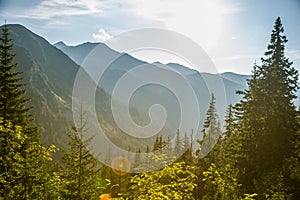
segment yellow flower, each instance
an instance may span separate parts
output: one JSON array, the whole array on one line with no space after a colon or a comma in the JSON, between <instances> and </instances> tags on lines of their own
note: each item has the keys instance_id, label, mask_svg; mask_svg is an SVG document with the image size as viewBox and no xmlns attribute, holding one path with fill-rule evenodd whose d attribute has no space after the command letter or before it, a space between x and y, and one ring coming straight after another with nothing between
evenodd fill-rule
<instances>
[{"instance_id":1,"label":"yellow flower","mask_svg":"<svg viewBox=\"0 0 300 200\"><path fill-rule=\"evenodd\" d=\"M100 196L100 200L111 200L111 198L109 194L104 194Z\"/></svg>"}]
</instances>

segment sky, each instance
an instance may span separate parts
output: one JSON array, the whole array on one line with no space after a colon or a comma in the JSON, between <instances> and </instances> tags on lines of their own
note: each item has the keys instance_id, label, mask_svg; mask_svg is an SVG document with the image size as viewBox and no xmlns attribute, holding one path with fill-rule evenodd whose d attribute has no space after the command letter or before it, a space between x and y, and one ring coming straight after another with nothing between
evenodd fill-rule
<instances>
[{"instance_id":1,"label":"sky","mask_svg":"<svg viewBox=\"0 0 300 200\"><path fill-rule=\"evenodd\" d=\"M188 37L202 47L212 60L220 73L229 71L244 74L250 74L255 60L258 64L267 47L276 18L280 16L289 41L286 47L286 54L294 64L295 69L300 69L300 0L0 0L0 25L6 19L8 24L13 23L21 24L46 39L51 43L62 41L69 45L77 45L88 41L95 42L102 42L124 32L144 28L160 28L175 31ZM153 54L147 56L141 53L133 55L148 62L160 61L164 63L173 62L185 63L173 56Z\"/></svg>"}]
</instances>

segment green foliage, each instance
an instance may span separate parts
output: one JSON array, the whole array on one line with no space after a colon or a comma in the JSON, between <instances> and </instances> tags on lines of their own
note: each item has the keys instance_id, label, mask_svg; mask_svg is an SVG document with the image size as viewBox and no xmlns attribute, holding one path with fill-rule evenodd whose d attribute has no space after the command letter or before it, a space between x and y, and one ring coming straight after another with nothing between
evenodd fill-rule
<instances>
[{"instance_id":1,"label":"green foliage","mask_svg":"<svg viewBox=\"0 0 300 200\"><path fill-rule=\"evenodd\" d=\"M181 137L180 131L181 130L177 129L176 134L176 136L174 144L174 150L173 154L178 157L181 155L182 151L182 142L180 137Z\"/></svg>"},{"instance_id":2,"label":"green foliage","mask_svg":"<svg viewBox=\"0 0 300 200\"><path fill-rule=\"evenodd\" d=\"M255 193L251 194L245 194L243 200L255 200L255 198L253 198L257 196L257 194Z\"/></svg>"},{"instance_id":3,"label":"green foliage","mask_svg":"<svg viewBox=\"0 0 300 200\"><path fill-rule=\"evenodd\" d=\"M193 163L193 158L194 160L193 156L192 147L192 142L188 136L189 135L185 132L184 136L183 141L182 147L184 152L182 156L181 156L179 160L184 162L190 165Z\"/></svg>"},{"instance_id":4,"label":"green foliage","mask_svg":"<svg viewBox=\"0 0 300 200\"><path fill-rule=\"evenodd\" d=\"M257 193L261 194L260 198L263 199L270 199L287 200L292 199L292 194L288 194L288 189L285 184L284 181L284 177L282 174L281 170L277 169L273 169L272 171L266 173L262 176L260 181L253 181L257 184L255 184Z\"/></svg>"},{"instance_id":5,"label":"green foliage","mask_svg":"<svg viewBox=\"0 0 300 200\"><path fill-rule=\"evenodd\" d=\"M258 181L262 180L261 178L265 173L274 169L281 169L285 161L292 153L292 147L290 140L296 132L298 128L297 118L296 120L297 113L293 102L297 88L298 72L292 67L292 63L285 56L285 44L287 41L286 36L283 35L283 28L279 17L275 23L274 30L272 31L270 43L267 50L264 55L261 67L255 64L253 74L250 80L248 81L249 89L243 92L243 98L238 106L240 114L239 118L238 127L239 136L237 138L242 146L241 146L239 154L243 156L238 160L239 168L244 169L244 173L240 175L240 180L247 193L255 192L254 180ZM258 185L263 184L259 181Z\"/></svg>"},{"instance_id":6,"label":"green foliage","mask_svg":"<svg viewBox=\"0 0 300 200\"><path fill-rule=\"evenodd\" d=\"M73 126L68 134L69 140L68 145L68 149L64 151L63 162L64 165L61 173L64 183L64 197L68 199L92 199L98 197L98 189L96 180L98 179L99 173L99 164L97 160L91 153L89 149L93 137L85 138L84 134L87 134L86 123L87 121L81 108L79 116L79 120L78 127Z\"/></svg>"},{"instance_id":7,"label":"green foliage","mask_svg":"<svg viewBox=\"0 0 300 200\"><path fill-rule=\"evenodd\" d=\"M50 189L57 183L53 181L50 171L51 154L55 149L54 145L48 148L42 147L38 142L31 142L23 152L23 144L29 139L22 131L21 126L13 126L13 124L8 122L4 123L0 118L0 149L2 153L0 157L0 165L4 172L0 174L1 194L5 199L36 199L51 196L51 191L55 193L55 191ZM21 153L26 152L25 156Z\"/></svg>"},{"instance_id":8,"label":"green foliage","mask_svg":"<svg viewBox=\"0 0 300 200\"><path fill-rule=\"evenodd\" d=\"M209 107L207 112L202 131L203 135L203 136L202 140L197 141L200 145L200 150L196 153L198 154L200 158L202 158L206 156L210 153L214 146L218 141L221 134L221 130L220 123L218 119L218 117L216 109L216 99L213 93L211 95L211 99Z\"/></svg>"},{"instance_id":9,"label":"green foliage","mask_svg":"<svg viewBox=\"0 0 300 200\"><path fill-rule=\"evenodd\" d=\"M236 129L236 119L234 113L235 115L235 112L234 107L230 104L227 110L227 112L225 118L226 125L225 128L225 134L224 132L225 137L229 137L235 133Z\"/></svg>"},{"instance_id":10,"label":"green foliage","mask_svg":"<svg viewBox=\"0 0 300 200\"><path fill-rule=\"evenodd\" d=\"M195 179L196 181L196 176L193 172L194 168L195 167L186 165L184 162L176 162L170 165L169 165L158 171L155 171L138 174L131 178L130 182L132 184L126 196L130 199L190 199L194 199L193 195L193 191L196 186Z\"/></svg>"},{"instance_id":11,"label":"green foliage","mask_svg":"<svg viewBox=\"0 0 300 200\"><path fill-rule=\"evenodd\" d=\"M52 145L47 148L42 146L37 142L32 142L29 147L26 151L27 155L25 161L26 162L24 172L27 176L25 180L29 182L24 184L28 191L28 198L31 199L45 198L50 199L60 199L60 194L58 193L60 184L59 182L55 182L59 179L55 173L52 173L51 166L52 159L52 155L56 150L56 146Z\"/></svg>"},{"instance_id":12,"label":"green foliage","mask_svg":"<svg viewBox=\"0 0 300 200\"><path fill-rule=\"evenodd\" d=\"M13 46L9 37L9 32L6 24L2 29L2 36L0 40L0 128L0 149L1 153L0 166L0 197L7 199L35 199L42 198L49 190L52 184L49 181L51 180L50 171L51 153L54 149L53 145L47 148L40 145L39 140L39 135L36 127L30 125L32 118L26 105L29 99L25 98L26 89L20 81L23 80L19 76L22 72L16 72L17 64L14 64L14 56L11 52Z\"/></svg>"},{"instance_id":13,"label":"green foliage","mask_svg":"<svg viewBox=\"0 0 300 200\"><path fill-rule=\"evenodd\" d=\"M203 199L228 200L235 200L240 199L239 197L239 193L238 191L241 184L238 183L237 178L237 173L235 173L230 164L228 164L224 166L218 168L213 162L208 169L208 170L203 172L204 177L203 181L205 182L205 188L207 192Z\"/></svg>"},{"instance_id":14,"label":"green foliage","mask_svg":"<svg viewBox=\"0 0 300 200\"><path fill-rule=\"evenodd\" d=\"M286 159L285 167L287 171L287 174L285 180L288 176L288 180L286 184L290 191L293 191L294 195L296 198L300 198L300 188L298 187L300 184L300 128L294 135L291 141L293 149L292 154L289 158Z\"/></svg>"},{"instance_id":15,"label":"green foliage","mask_svg":"<svg viewBox=\"0 0 300 200\"><path fill-rule=\"evenodd\" d=\"M19 192L25 189L24 188L19 180L22 180L23 172L25 167L23 163L25 162L25 158L22 156L21 152L22 144L26 141L26 137L21 131L21 127L15 127L9 122L3 122L1 117L0 120L0 149L1 153L0 160L0 167L1 171L0 178L0 186L1 184L0 193L2 198L9 199L20 199Z\"/></svg>"},{"instance_id":16,"label":"green foliage","mask_svg":"<svg viewBox=\"0 0 300 200\"><path fill-rule=\"evenodd\" d=\"M15 54L12 54L13 45L9 36L9 31L6 24L2 29L2 35L0 39L0 101L0 115L3 119L3 121L7 121L11 122L15 125L22 126L23 131L30 133L28 126L32 120L28 112L30 109L25 106L29 100L24 95L26 91L22 82L21 84L22 79L19 75L23 72L17 72L16 70L18 66L14 61Z\"/></svg>"},{"instance_id":17,"label":"green foliage","mask_svg":"<svg viewBox=\"0 0 300 200\"><path fill-rule=\"evenodd\" d=\"M275 23L274 29L271 36L271 40L262 62L261 66L255 65L252 77L248 82L249 89L239 93L244 95L240 103L234 106L229 106L225 120L226 122L225 131L214 147L204 159L199 159L197 162L198 171L204 173L197 175L202 178L199 181L196 194L199 198L208 199L295 199L299 198L299 161L299 136L297 118L297 113L293 102L297 86L298 74L284 54L284 46L287 41L285 36L282 35L283 29L279 17ZM212 117L207 117L203 128L204 137L199 143L202 149L207 136L209 124ZM207 116L212 115L214 101L212 101Z\"/></svg>"}]
</instances>

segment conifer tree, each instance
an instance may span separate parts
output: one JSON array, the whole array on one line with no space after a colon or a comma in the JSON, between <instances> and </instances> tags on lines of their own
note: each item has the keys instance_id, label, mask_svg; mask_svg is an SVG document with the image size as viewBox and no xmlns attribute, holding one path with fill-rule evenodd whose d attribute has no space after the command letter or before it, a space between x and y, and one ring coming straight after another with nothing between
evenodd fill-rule
<instances>
[{"instance_id":1,"label":"conifer tree","mask_svg":"<svg viewBox=\"0 0 300 200\"><path fill-rule=\"evenodd\" d=\"M271 39L263 58L261 66L255 65L251 79L248 82L249 89L239 93L244 94L243 98L238 106L240 114L238 126L240 134L241 150L240 154L244 154L244 158L239 161L240 167L245 169L245 172L241 179L244 188L248 190L247 192L254 192L259 186L259 180L265 173L276 169L280 169L284 161L292 152L290 141L292 135L297 131L298 127L296 116L296 110L293 101L296 98L295 93L297 89L298 72L292 67L292 63L285 55L285 44L287 40L285 35L283 35L284 30L280 18L277 18L271 35ZM254 185L253 179L256 182Z\"/></svg>"},{"instance_id":2,"label":"conifer tree","mask_svg":"<svg viewBox=\"0 0 300 200\"><path fill-rule=\"evenodd\" d=\"M188 164L191 164L193 160L191 143L190 139L187 134L187 132L185 132L183 140L183 148L184 152L182 156L181 155L181 160Z\"/></svg>"},{"instance_id":3,"label":"conifer tree","mask_svg":"<svg viewBox=\"0 0 300 200\"><path fill-rule=\"evenodd\" d=\"M158 144L160 150L164 145L163 138L161 134L159 138L159 143Z\"/></svg>"},{"instance_id":4,"label":"conifer tree","mask_svg":"<svg viewBox=\"0 0 300 200\"><path fill-rule=\"evenodd\" d=\"M32 119L32 118L28 111L31 109L26 106L30 99L25 97L26 90L24 89L24 85L21 81L24 79L19 76L23 73L17 71L18 65L14 61L15 56L12 52L13 46L11 39L9 37L9 31L6 23L2 28L2 36L0 40L0 117L2 117L4 122L10 122L15 125L21 126L24 132L25 131L31 134L31 130L27 130Z\"/></svg>"},{"instance_id":5,"label":"conifer tree","mask_svg":"<svg viewBox=\"0 0 300 200\"><path fill-rule=\"evenodd\" d=\"M166 141L165 144L165 150L166 152L164 153L170 155L172 152L172 144L170 136L168 136Z\"/></svg>"},{"instance_id":6,"label":"conifer tree","mask_svg":"<svg viewBox=\"0 0 300 200\"><path fill-rule=\"evenodd\" d=\"M148 144L146 147L146 153L150 153L150 149Z\"/></svg>"},{"instance_id":7,"label":"conifer tree","mask_svg":"<svg viewBox=\"0 0 300 200\"><path fill-rule=\"evenodd\" d=\"M182 152L182 142L180 136L180 132L178 128L176 132L176 137L174 143L174 155L176 156L180 156L180 155Z\"/></svg>"},{"instance_id":8,"label":"conifer tree","mask_svg":"<svg viewBox=\"0 0 300 200\"><path fill-rule=\"evenodd\" d=\"M62 172L62 176L66 183L65 186L65 192L66 190L65 198L70 199L80 199L80 200L96 198L98 194L97 193L95 181L99 174L99 164L96 158L91 154L89 150L93 137L85 138L84 134L88 133L86 127L87 121L81 108L79 116L79 120L78 127L73 126L68 134L69 139L68 146L67 150L65 150L63 158L63 163L65 166Z\"/></svg>"},{"instance_id":9,"label":"conifer tree","mask_svg":"<svg viewBox=\"0 0 300 200\"><path fill-rule=\"evenodd\" d=\"M153 147L153 151L157 151L159 148L159 138L157 134Z\"/></svg>"},{"instance_id":10,"label":"conifer tree","mask_svg":"<svg viewBox=\"0 0 300 200\"><path fill-rule=\"evenodd\" d=\"M11 52L13 47L12 41L9 37L9 33L8 26L5 24L2 28L2 35L0 41L0 117L1 119L0 124L5 131L0 131L0 149L2 155L0 161L0 174L1 178L0 187L0 197L16 199L31 199L42 198L46 187L48 188L50 179L48 175L51 157L50 154L53 148L47 149L40 144L37 128L31 125L32 117L29 113L30 109L27 106L29 99L25 97L26 90L21 77L22 72L17 72L17 65L14 61L14 56ZM13 167L13 170L8 170L8 167Z\"/></svg>"},{"instance_id":11,"label":"conifer tree","mask_svg":"<svg viewBox=\"0 0 300 200\"><path fill-rule=\"evenodd\" d=\"M228 164L229 164L238 170L236 164L236 160L238 160L241 156L239 152L241 150L240 148L240 144L239 135L237 131L237 123L236 108L234 107L230 104L227 110L225 118L225 131L223 134L223 136L217 146L218 147L213 149L217 151L216 160L216 164L224 166Z\"/></svg>"},{"instance_id":12,"label":"conifer tree","mask_svg":"<svg viewBox=\"0 0 300 200\"><path fill-rule=\"evenodd\" d=\"M210 102L208 110L206 114L206 119L205 119L203 128L206 129L208 129L210 127L215 127L217 126L218 116L216 109L216 99L213 93L212 92Z\"/></svg>"},{"instance_id":13,"label":"conifer tree","mask_svg":"<svg viewBox=\"0 0 300 200\"><path fill-rule=\"evenodd\" d=\"M236 120L234 114L234 109L232 105L230 104L227 110L227 112L225 118L225 123L226 123L224 135L226 135L223 137L229 137L234 134L236 124Z\"/></svg>"},{"instance_id":14,"label":"conifer tree","mask_svg":"<svg viewBox=\"0 0 300 200\"><path fill-rule=\"evenodd\" d=\"M202 132L203 134L203 139L199 141L198 141L201 147L200 146L201 149L199 153L201 158L206 156L212 149L219 139L219 137L221 134L221 130L220 123L218 117L218 115L216 109L216 100L214 95L212 92L211 97L211 99L209 107L206 115L206 119L205 119Z\"/></svg>"}]
</instances>

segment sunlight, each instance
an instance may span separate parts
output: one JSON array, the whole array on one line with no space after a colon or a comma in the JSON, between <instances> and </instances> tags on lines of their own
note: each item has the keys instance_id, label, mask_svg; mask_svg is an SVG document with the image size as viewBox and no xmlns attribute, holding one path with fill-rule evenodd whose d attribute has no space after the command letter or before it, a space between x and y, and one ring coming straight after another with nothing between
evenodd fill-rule
<instances>
[{"instance_id":1,"label":"sunlight","mask_svg":"<svg viewBox=\"0 0 300 200\"><path fill-rule=\"evenodd\" d=\"M164 25L168 29L174 30L187 36L194 40L206 50L208 50L214 47L218 44L218 40L220 35L222 31L222 25L223 21L222 16L227 9L224 4L223 6L220 1L188 0L190 1L174 0L176 1L156 0L149 1L145 0L135 0L130 2L137 15L142 18L156 20Z\"/></svg>"}]
</instances>

